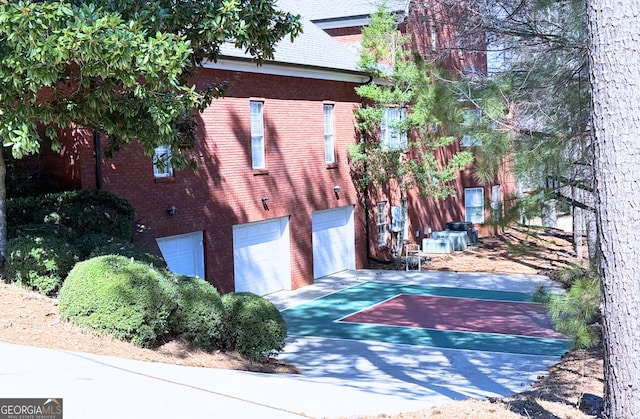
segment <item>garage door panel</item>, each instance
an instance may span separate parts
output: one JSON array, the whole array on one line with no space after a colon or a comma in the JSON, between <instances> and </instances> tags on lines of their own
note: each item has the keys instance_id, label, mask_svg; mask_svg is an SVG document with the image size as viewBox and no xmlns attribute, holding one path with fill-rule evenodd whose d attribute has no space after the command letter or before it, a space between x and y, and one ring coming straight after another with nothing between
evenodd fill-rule
<instances>
[{"instance_id":1,"label":"garage door panel","mask_svg":"<svg viewBox=\"0 0 640 419\"><path fill-rule=\"evenodd\" d=\"M317 211L312 214L312 231L314 274L314 279L348 269L355 268L355 243L353 219L353 207L349 206L329 210Z\"/></svg>"},{"instance_id":2,"label":"garage door panel","mask_svg":"<svg viewBox=\"0 0 640 419\"><path fill-rule=\"evenodd\" d=\"M204 263L203 232L198 232L174 236L159 238L156 240L162 254L170 270L174 273L204 278Z\"/></svg>"},{"instance_id":3,"label":"garage door panel","mask_svg":"<svg viewBox=\"0 0 640 419\"><path fill-rule=\"evenodd\" d=\"M247 291L262 295L284 289L291 289L290 246L288 217L281 217L275 219L233 226L234 267L235 285L236 291Z\"/></svg>"}]
</instances>

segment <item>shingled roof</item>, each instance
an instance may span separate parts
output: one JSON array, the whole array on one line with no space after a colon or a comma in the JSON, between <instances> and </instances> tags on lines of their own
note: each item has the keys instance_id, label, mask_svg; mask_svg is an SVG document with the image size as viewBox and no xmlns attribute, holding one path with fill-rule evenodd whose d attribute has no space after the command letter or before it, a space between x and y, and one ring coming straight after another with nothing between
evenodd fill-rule
<instances>
[{"instance_id":1,"label":"shingled roof","mask_svg":"<svg viewBox=\"0 0 640 419\"><path fill-rule=\"evenodd\" d=\"M291 42L288 37L282 40L276 45L274 57L270 63L295 65L362 73L358 68L357 64L359 57L348 48L334 39L310 21L302 18L303 32ZM220 52L221 58L251 59L250 55L228 43L222 46Z\"/></svg>"}]
</instances>

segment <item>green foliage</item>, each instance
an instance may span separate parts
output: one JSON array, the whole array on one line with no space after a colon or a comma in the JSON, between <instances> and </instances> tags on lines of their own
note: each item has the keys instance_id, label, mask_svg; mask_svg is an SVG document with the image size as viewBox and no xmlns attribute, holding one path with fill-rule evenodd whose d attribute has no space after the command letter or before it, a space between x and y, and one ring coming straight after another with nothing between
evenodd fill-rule
<instances>
[{"instance_id":1,"label":"green foliage","mask_svg":"<svg viewBox=\"0 0 640 419\"><path fill-rule=\"evenodd\" d=\"M582 266L574 264L569 265L561 268L554 279L555 279L562 283L565 287L569 288L579 279L589 277L593 275L590 270Z\"/></svg>"},{"instance_id":2,"label":"green foliage","mask_svg":"<svg viewBox=\"0 0 640 419\"><path fill-rule=\"evenodd\" d=\"M230 349L235 349L240 353L254 360L259 360L277 353L284 348L284 340L287 335L287 326L281 314L271 302L264 298L251 293L241 292L222 295L222 300L226 313L227 336L230 340Z\"/></svg>"},{"instance_id":3,"label":"green foliage","mask_svg":"<svg viewBox=\"0 0 640 419\"><path fill-rule=\"evenodd\" d=\"M5 263L5 274L7 278L30 289L34 289L45 295L52 295L56 293L67 275L77 260L77 250L65 240L51 235L29 234L31 235L16 237L8 241L7 250L7 257Z\"/></svg>"},{"instance_id":4,"label":"green foliage","mask_svg":"<svg viewBox=\"0 0 640 419\"><path fill-rule=\"evenodd\" d=\"M228 345L226 336L227 330L224 323L225 319L224 308L221 297L215 288L209 283L199 278L182 276L177 279L178 298L177 302L178 308L172 315L170 319L171 328L174 333L190 342L196 346L204 350L225 349Z\"/></svg>"},{"instance_id":5,"label":"green foliage","mask_svg":"<svg viewBox=\"0 0 640 419\"><path fill-rule=\"evenodd\" d=\"M537 288L532 297L533 302L544 304L548 303L551 297L547 289L544 285L542 285Z\"/></svg>"},{"instance_id":6,"label":"green foliage","mask_svg":"<svg viewBox=\"0 0 640 419\"><path fill-rule=\"evenodd\" d=\"M541 207L541 203L539 194L531 194L520 198L512 200L513 204L503 213L503 219L506 223L510 224L515 221L521 224L529 224L530 220L540 216Z\"/></svg>"},{"instance_id":7,"label":"green foliage","mask_svg":"<svg viewBox=\"0 0 640 419\"><path fill-rule=\"evenodd\" d=\"M174 155L171 165L182 166L191 161L184 150L194 145L194 111L202 109L221 93L220 86L211 86L201 93L187 82L192 65L207 59L216 61L221 44L232 39L237 47L244 49L259 60L273 56L274 44L287 35L294 37L301 29L298 17L276 10L274 0L224 2L209 0L196 2L148 1L142 8L139 2L131 0L96 0L91 3L79 0L54 1L22 0L18 2L0 1L0 136L15 157L36 153L41 145L35 124L41 123L48 127L47 134L57 148L56 130L74 123L109 135L111 142L106 152L109 156L134 139L139 140L147 155L153 156L154 147L170 144Z\"/></svg>"},{"instance_id":8,"label":"green foliage","mask_svg":"<svg viewBox=\"0 0 640 419\"><path fill-rule=\"evenodd\" d=\"M177 291L169 276L143 263L137 262L121 256L103 256L78 263L69 274L60 291L59 298L59 309L62 317L76 324L88 327L111 334L119 338L129 340L139 346L150 347L170 332L169 319L176 309Z\"/></svg>"},{"instance_id":9,"label":"green foliage","mask_svg":"<svg viewBox=\"0 0 640 419\"><path fill-rule=\"evenodd\" d=\"M278 41L287 37L293 39L302 29L298 16L279 10L274 0L240 0L230 1L202 0L195 2L177 2L173 0L150 0L145 2L145 8L140 7L139 1L129 0L94 0L95 4L102 5L110 11L119 13L127 20L136 20L150 33L165 32L182 35L193 50L191 61L198 64L205 60L216 61L219 54L219 47L225 42L233 40L235 46L246 51L259 62L269 58L273 58L274 46ZM72 0L76 4L82 4L84 0Z\"/></svg>"},{"instance_id":10,"label":"green foliage","mask_svg":"<svg viewBox=\"0 0 640 419\"><path fill-rule=\"evenodd\" d=\"M514 173L520 183L534 189L541 188L565 192L561 188L577 182L588 186L591 182L592 151L590 129L590 99L586 9L583 2L578 0L543 1L513 3L505 9L486 3L478 14L481 18L481 24L461 28L461 37L472 39L473 35L490 33L494 41L493 46L508 52L502 65L491 76L491 80L473 81L460 87L460 95L487 114L503 106L508 106L503 113L509 118L496 119L497 126L511 131L512 136L510 140L515 157ZM479 165L476 174L483 182L492 170L491 165ZM485 139L478 160L490 162L495 144L484 151Z\"/></svg>"},{"instance_id":11,"label":"green foliage","mask_svg":"<svg viewBox=\"0 0 640 419\"><path fill-rule=\"evenodd\" d=\"M115 238L110 238L103 236L92 236L98 240L102 237L107 240L100 244L96 245L87 257L90 258L107 255L114 255L123 256L148 265L151 265L159 269L166 269L167 267L166 261L160 257L146 252L136 246L131 242Z\"/></svg>"},{"instance_id":12,"label":"green foliage","mask_svg":"<svg viewBox=\"0 0 640 419\"><path fill-rule=\"evenodd\" d=\"M146 253L131 243L131 223L133 219L133 209L129 202L105 191L81 190L34 197L12 199L8 201L9 242L6 274L8 278L37 289L41 292L49 295L55 293L73 266L75 262L91 257L110 254L124 256L160 268L166 268L166 263L162 258Z\"/></svg>"},{"instance_id":13,"label":"green foliage","mask_svg":"<svg viewBox=\"0 0 640 419\"><path fill-rule=\"evenodd\" d=\"M175 122L185 114L189 114L201 98L193 89L180 85L178 78L189 65L190 47L181 36L159 32L147 32L137 21L126 21L117 13L83 2L77 5L64 2L41 2L27 0L0 3L0 39L3 43L0 60L0 137L16 158L37 152L41 143L36 124L62 128L74 123L116 136L125 144L137 137L146 142L173 144L179 136ZM46 135L53 140L54 150L58 145L54 129L48 129Z\"/></svg>"},{"instance_id":14,"label":"green foliage","mask_svg":"<svg viewBox=\"0 0 640 419\"><path fill-rule=\"evenodd\" d=\"M440 79L438 70L411 55L410 36L399 33L395 19L383 3L372 16L370 24L363 29L363 44L359 66L377 77L386 79L386 83L379 84L371 83L357 87L356 91L368 104L356 111L357 126L362 134L360 143L348 148L354 178L363 189L373 186L385 188L394 180L402 191L412 188L418 188L421 194L437 199L444 199L456 193L453 183L459 171L465 169L474 159L473 154L467 151L456 153L446 162L439 162L435 156L437 149L451 145L456 138L446 132L445 125L454 124L459 117L457 99ZM405 148L390 148L382 146L381 129L384 112L387 107L409 108L406 117L396 121L387 121L387 131L396 136L406 133L411 139Z\"/></svg>"},{"instance_id":15,"label":"green foliage","mask_svg":"<svg viewBox=\"0 0 640 419\"><path fill-rule=\"evenodd\" d=\"M600 281L598 277L590 276L582 276L575 278L567 294L557 294L551 295L547 306L552 317L553 322L557 330L571 338L576 348L585 348L595 345L599 340L599 336L594 326L600 315L599 305L600 301Z\"/></svg>"},{"instance_id":16,"label":"green foliage","mask_svg":"<svg viewBox=\"0 0 640 419\"><path fill-rule=\"evenodd\" d=\"M129 202L109 192L94 190L78 190L35 197L15 198L7 201L7 224L10 237L17 234L18 229L25 230L26 225L39 225L46 224L63 226L60 230L70 229L77 237L92 234L101 234L110 235L127 239L131 237L131 224L133 220L134 210Z\"/></svg>"},{"instance_id":17,"label":"green foliage","mask_svg":"<svg viewBox=\"0 0 640 419\"><path fill-rule=\"evenodd\" d=\"M45 224L29 223L31 224L20 225L16 226L9 231L9 238L12 238L28 236L49 236L57 238L67 242L73 242L77 237L73 229L59 224Z\"/></svg>"},{"instance_id":18,"label":"green foliage","mask_svg":"<svg viewBox=\"0 0 640 419\"><path fill-rule=\"evenodd\" d=\"M492 183L503 169L506 160L511 154L513 145L512 140L513 128L510 122L510 104L506 92L512 87L500 77L483 79L462 77L451 80L449 85L455 92L455 96L460 102L464 108L461 123L453 126L452 131L457 135L467 139L467 145L461 144L473 152L475 159L473 170L473 177L479 184L483 185Z\"/></svg>"}]
</instances>

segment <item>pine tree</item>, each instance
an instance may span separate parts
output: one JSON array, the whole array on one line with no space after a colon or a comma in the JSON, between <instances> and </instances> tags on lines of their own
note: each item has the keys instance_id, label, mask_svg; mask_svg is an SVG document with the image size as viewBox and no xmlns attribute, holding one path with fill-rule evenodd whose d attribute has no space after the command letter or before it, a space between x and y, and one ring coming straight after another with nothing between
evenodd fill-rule
<instances>
[{"instance_id":1,"label":"pine tree","mask_svg":"<svg viewBox=\"0 0 640 419\"><path fill-rule=\"evenodd\" d=\"M462 118L457 101L451 90L434 76L437 70L413 55L410 49L410 35L401 34L391 13L383 4L372 16L369 25L363 29L363 39L359 67L373 75L373 81L357 88L357 93L363 98L365 105L356 112L361 141L349 149L354 174L362 190L366 193L371 188L396 190L401 202L406 197L408 189L417 188L422 195L438 199L443 199L457 193L451 183L457 177L458 173L473 161L473 155L468 151L457 152L446 163L437 159L436 151L453 143L457 137L449 134L449 127L460 122ZM400 255L402 251L404 226L400 226L396 244L396 252ZM402 218L402 223L406 223L406 213Z\"/></svg>"}]
</instances>

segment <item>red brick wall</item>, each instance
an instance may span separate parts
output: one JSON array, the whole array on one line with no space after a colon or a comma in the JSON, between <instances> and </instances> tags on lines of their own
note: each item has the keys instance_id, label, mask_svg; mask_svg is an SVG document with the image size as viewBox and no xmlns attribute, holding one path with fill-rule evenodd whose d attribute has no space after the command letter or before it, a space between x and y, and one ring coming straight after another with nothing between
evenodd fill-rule
<instances>
[{"instance_id":1,"label":"red brick wall","mask_svg":"<svg viewBox=\"0 0 640 419\"><path fill-rule=\"evenodd\" d=\"M326 29L325 32L341 43L350 46L360 43L362 40L362 29L361 25L356 27L351 27L330 29Z\"/></svg>"},{"instance_id":2,"label":"red brick wall","mask_svg":"<svg viewBox=\"0 0 640 419\"><path fill-rule=\"evenodd\" d=\"M474 21L476 15L468 10L463 2L456 0L424 0L420 2L411 2L409 14L405 22L407 32L412 34L412 49L426 60L443 64L446 69L456 74L470 74L474 71L486 74L487 68L485 34L481 32L475 33L461 33L470 32L470 28L476 28L478 23ZM433 49L432 28L436 29L435 50Z\"/></svg>"},{"instance_id":3,"label":"red brick wall","mask_svg":"<svg viewBox=\"0 0 640 419\"><path fill-rule=\"evenodd\" d=\"M198 148L192 152L199 162L198 168L179 171L172 178L154 179L151 159L145 156L140 145L132 143L111 160L102 162L104 188L130 200L136 209L136 217L154 230L156 237L160 237L204 230L206 279L218 287L221 292L233 291L232 225L285 216L290 216L292 288L313 283L313 263L311 247L311 211L357 204L357 197L350 177L346 146L355 141L353 109L360 103L354 91L355 85L349 83L202 69L197 72L196 79L199 86L227 80L229 84L225 98L217 100L200 116ZM267 173L255 173L251 168L249 100L263 100ZM336 164L330 167L325 165L323 103L333 103L335 120ZM83 187L95 187L95 168L91 167L93 150L87 149L84 154ZM364 266L366 257L364 236L356 234L356 263L358 267ZM356 230L362 231L363 217L356 209ZM171 204L177 207L176 215L168 216L165 209ZM269 197L268 210L264 208L260 199L263 195ZM333 193L334 184L341 187L339 199Z\"/></svg>"}]
</instances>

